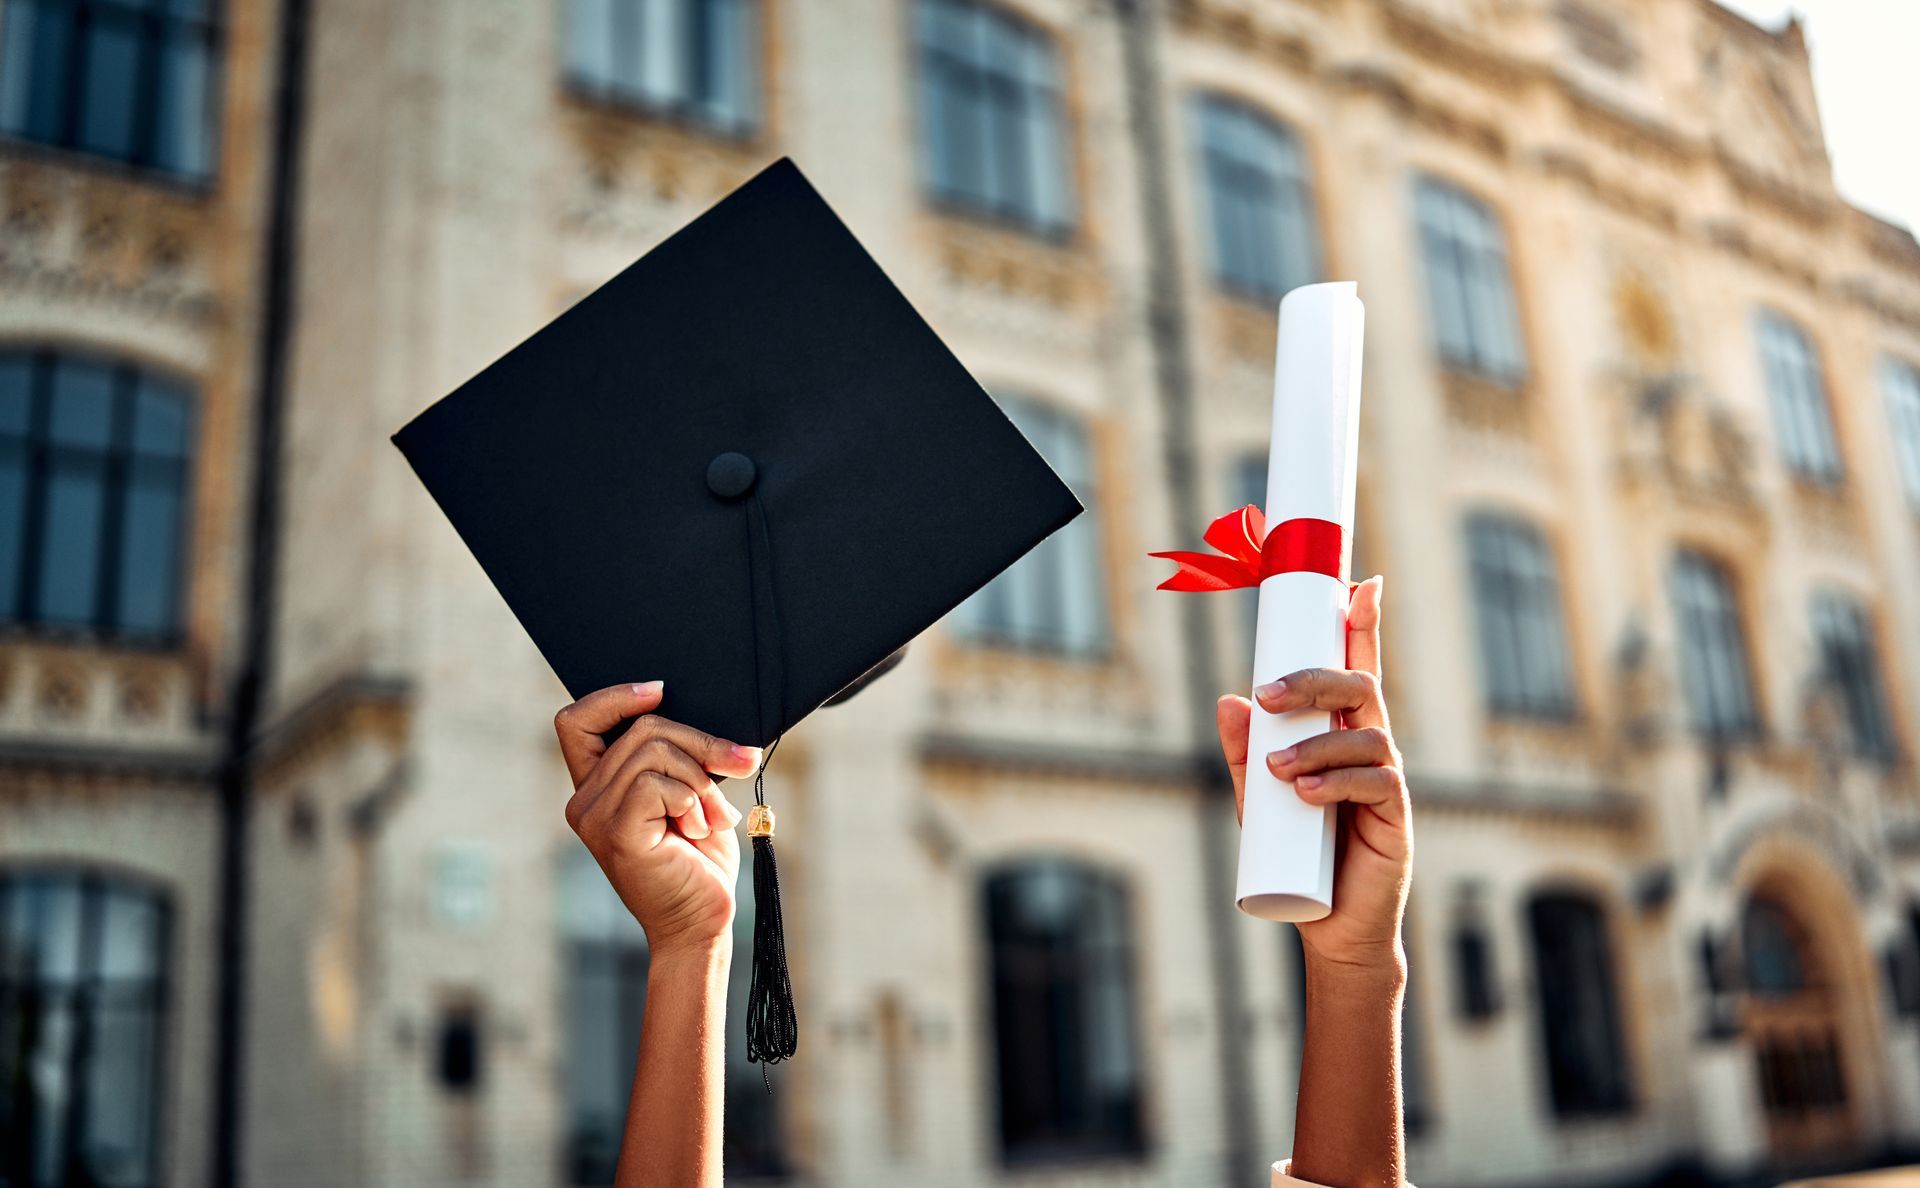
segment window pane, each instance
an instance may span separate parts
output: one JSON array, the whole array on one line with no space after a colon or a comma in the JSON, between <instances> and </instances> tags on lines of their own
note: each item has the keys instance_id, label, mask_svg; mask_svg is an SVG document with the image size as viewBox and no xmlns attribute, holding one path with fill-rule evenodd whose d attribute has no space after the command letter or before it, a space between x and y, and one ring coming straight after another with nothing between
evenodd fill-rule
<instances>
[{"instance_id":1,"label":"window pane","mask_svg":"<svg viewBox=\"0 0 1920 1188\"><path fill-rule=\"evenodd\" d=\"M89 1042L85 1133L81 1138L81 1157L87 1169L88 1182L107 1188L143 1186L153 1181L153 1082L158 1053L157 1018L143 1003L130 1009L106 1005L93 1012Z\"/></svg>"},{"instance_id":2,"label":"window pane","mask_svg":"<svg viewBox=\"0 0 1920 1188\"><path fill-rule=\"evenodd\" d=\"M565 51L567 72L577 81L594 85L596 89L610 84L614 77L613 31L613 0L568 0L566 11Z\"/></svg>"},{"instance_id":3,"label":"window pane","mask_svg":"<svg viewBox=\"0 0 1920 1188\"><path fill-rule=\"evenodd\" d=\"M212 165L213 113L211 103L212 65L209 47L200 32L184 26L174 28L161 47L153 156L155 165L175 173L196 177L208 175Z\"/></svg>"},{"instance_id":4,"label":"window pane","mask_svg":"<svg viewBox=\"0 0 1920 1188\"><path fill-rule=\"evenodd\" d=\"M104 451L111 442L115 382L113 373L106 367L90 363L62 361L56 364L55 381L50 410L50 439L57 445Z\"/></svg>"},{"instance_id":5,"label":"window pane","mask_svg":"<svg viewBox=\"0 0 1920 1188\"><path fill-rule=\"evenodd\" d=\"M37 602L38 615L44 621L77 625L91 623L95 618L100 569L100 546L105 524L105 465L97 459L57 460L50 465L43 520L43 552Z\"/></svg>"},{"instance_id":6,"label":"window pane","mask_svg":"<svg viewBox=\"0 0 1920 1188\"><path fill-rule=\"evenodd\" d=\"M639 16L639 76L629 81L636 83L640 98L652 104L668 108L688 98L686 71L691 43L685 0L629 0L637 4Z\"/></svg>"},{"instance_id":7,"label":"window pane","mask_svg":"<svg viewBox=\"0 0 1920 1188\"><path fill-rule=\"evenodd\" d=\"M1910 501L1920 509L1920 369L1899 360L1885 359L1880 369L1882 387L1886 397L1895 453L1905 491Z\"/></svg>"},{"instance_id":8,"label":"window pane","mask_svg":"<svg viewBox=\"0 0 1920 1188\"><path fill-rule=\"evenodd\" d=\"M100 939L98 975L110 981L147 981L158 977L160 971L163 918L160 903L153 896L126 890L109 889L101 895Z\"/></svg>"},{"instance_id":9,"label":"window pane","mask_svg":"<svg viewBox=\"0 0 1920 1188\"><path fill-rule=\"evenodd\" d=\"M185 458L188 452L188 409L186 397L177 390L151 378L145 378L140 383L134 398L133 450L138 454L166 458Z\"/></svg>"},{"instance_id":10,"label":"window pane","mask_svg":"<svg viewBox=\"0 0 1920 1188\"><path fill-rule=\"evenodd\" d=\"M139 78L141 43L138 20L112 15L105 9L95 6L87 34L87 44L84 56L84 89L81 108L80 147L124 160L133 156L137 104L134 90Z\"/></svg>"},{"instance_id":11,"label":"window pane","mask_svg":"<svg viewBox=\"0 0 1920 1188\"><path fill-rule=\"evenodd\" d=\"M71 8L58 0L16 0L4 6L4 27L0 27L0 123L0 128L35 140L57 142L63 137L67 110L68 56L73 34Z\"/></svg>"}]
</instances>

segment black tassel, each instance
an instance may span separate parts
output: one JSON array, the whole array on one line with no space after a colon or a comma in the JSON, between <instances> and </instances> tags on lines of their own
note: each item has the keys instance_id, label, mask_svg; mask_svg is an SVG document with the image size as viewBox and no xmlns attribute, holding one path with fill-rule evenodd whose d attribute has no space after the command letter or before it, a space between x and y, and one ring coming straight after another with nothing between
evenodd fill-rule
<instances>
[{"instance_id":1,"label":"black tassel","mask_svg":"<svg viewBox=\"0 0 1920 1188\"><path fill-rule=\"evenodd\" d=\"M755 782L756 807L747 824L753 851L754 930L746 1024L746 1051L749 1061L770 1066L793 1056L797 1049L797 1023L784 938L784 925L773 839L773 816L764 803L765 760ZM770 762L773 748L769 748L766 760Z\"/></svg>"}]
</instances>

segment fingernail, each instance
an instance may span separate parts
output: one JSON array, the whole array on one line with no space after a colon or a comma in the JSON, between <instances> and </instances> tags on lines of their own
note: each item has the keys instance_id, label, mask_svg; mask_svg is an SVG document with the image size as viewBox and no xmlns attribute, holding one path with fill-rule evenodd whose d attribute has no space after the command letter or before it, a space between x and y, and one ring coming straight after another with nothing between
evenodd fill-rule
<instances>
[{"instance_id":1,"label":"fingernail","mask_svg":"<svg viewBox=\"0 0 1920 1188\"><path fill-rule=\"evenodd\" d=\"M1318 775L1303 775L1295 781L1297 788L1310 790L1319 787L1323 781L1323 777Z\"/></svg>"},{"instance_id":2,"label":"fingernail","mask_svg":"<svg viewBox=\"0 0 1920 1188\"><path fill-rule=\"evenodd\" d=\"M731 750L734 758L743 762L757 762L760 754L758 749L737 744L733 744Z\"/></svg>"},{"instance_id":3,"label":"fingernail","mask_svg":"<svg viewBox=\"0 0 1920 1188\"><path fill-rule=\"evenodd\" d=\"M1297 756L1297 747L1288 747L1271 755L1271 762L1281 765L1290 764Z\"/></svg>"},{"instance_id":4,"label":"fingernail","mask_svg":"<svg viewBox=\"0 0 1920 1188\"><path fill-rule=\"evenodd\" d=\"M665 683L659 679L632 685L632 693L637 696L648 696L660 693L663 689Z\"/></svg>"},{"instance_id":5,"label":"fingernail","mask_svg":"<svg viewBox=\"0 0 1920 1188\"><path fill-rule=\"evenodd\" d=\"M1285 680L1277 680L1259 688L1256 692L1262 700L1278 700L1285 693L1286 685Z\"/></svg>"}]
</instances>

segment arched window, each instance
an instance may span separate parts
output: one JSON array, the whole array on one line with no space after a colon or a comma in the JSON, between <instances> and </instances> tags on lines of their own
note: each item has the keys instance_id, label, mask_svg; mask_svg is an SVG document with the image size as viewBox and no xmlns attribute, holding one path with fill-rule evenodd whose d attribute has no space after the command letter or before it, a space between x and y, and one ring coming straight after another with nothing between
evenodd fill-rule
<instances>
[{"instance_id":1,"label":"arched window","mask_svg":"<svg viewBox=\"0 0 1920 1188\"><path fill-rule=\"evenodd\" d=\"M1484 513L1469 518L1467 535L1487 703L1497 714L1562 719L1574 713L1573 688L1557 567L1544 538L1532 525L1510 517Z\"/></svg>"},{"instance_id":2,"label":"arched window","mask_svg":"<svg viewBox=\"0 0 1920 1188\"><path fill-rule=\"evenodd\" d=\"M1669 585L1678 636L1680 675L1694 729L1701 735L1718 739L1750 737L1759 731L1742 620L1733 582L1725 567L1706 555L1684 549L1676 555L1669 569Z\"/></svg>"},{"instance_id":3,"label":"arched window","mask_svg":"<svg viewBox=\"0 0 1920 1188\"><path fill-rule=\"evenodd\" d=\"M203 179L212 174L217 133L218 72L221 41L220 0L12 0L0 8L0 133L52 146L76 150L191 179Z\"/></svg>"},{"instance_id":4,"label":"arched window","mask_svg":"<svg viewBox=\"0 0 1920 1188\"><path fill-rule=\"evenodd\" d=\"M1505 233L1487 205L1454 185L1424 176L1415 183L1415 201L1435 336L1440 355L1447 364L1507 384L1518 383L1525 375L1526 360L1512 288L1512 279Z\"/></svg>"},{"instance_id":5,"label":"arched window","mask_svg":"<svg viewBox=\"0 0 1920 1188\"><path fill-rule=\"evenodd\" d=\"M1209 213L1215 277L1225 290L1271 303L1295 287L1310 283L1320 274L1311 184L1304 155L1291 131L1244 104L1214 94L1195 99L1194 115Z\"/></svg>"},{"instance_id":6,"label":"arched window","mask_svg":"<svg viewBox=\"0 0 1920 1188\"><path fill-rule=\"evenodd\" d=\"M1838 483L1842 469L1819 358L1806 334L1795 322L1773 311L1761 309L1754 316L1755 335L1782 456L1793 471L1820 484Z\"/></svg>"},{"instance_id":7,"label":"arched window","mask_svg":"<svg viewBox=\"0 0 1920 1188\"><path fill-rule=\"evenodd\" d=\"M1126 890L1117 878L1062 860L1038 860L1001 870L987 878L983 894L989 942L1001 1150L1008 1163L1139 1151L1143 1147L1141 1070L1138 1049L1130 911Z\"/></svg>"},{"instance_id":8,"label":"arched window","mask_svg":"<svg viewBox=\"0 0 1920 1188\"><path fill-rule=\"evenodd\" d=\"M110 635L165 640L178 631L181 568L191 437L191 400L185 388L134 367L43 351L0 354L0 623L95 630Z\"/></svg>"},{"instance_id":9,"label":"arched window","mask_svg":"<svg viewBox=\"0 0 1920 1188\"><path fill-rule=\"evenodd\" d=\"M0 872L0 1183L24 1185L93 1184L138 1187L159 1184L156 1131L169 944L169 915L164 900L146 887L87 872Z\"/></svg>"},{"instance_id":10,"label":"arched window","mask_svg":"<svg viewBox=\"0 0 1920 1188\"><path fill-rule=\"evenodd\" d=\"M1832 591L1820 591L1812 599L1812 618L1821 674L1841 695L1854 743L1863 753L1878 757L1891 756L1896 749L1891 721L1886 711L1876 645L1867 612L1857 601Z\"/></svg>"},{"instance_id":11,"label":"arched window","mask_svg":"<svg viewBox=\"0 0 1920 1188\"><path fill-rule=\"evenodd\" d=\"M1057 50L1052 36L1016 14L978 0L916 0L914 6L923 182L939 203L1058 236L1071 230L1075 217L1071 163Z\"/></svg>"},{"instance_id":12,"label":"arched window","mask_svg":"<svg viewBox=\"0 0 1920 1188\"><path fill-rule=\"evenodd\" d=\"M1094 452L1087 428L1077 417L1053 406L1015 396L998 398L1009 417L1079 498L1088 510L1030 551L956 610L952 623L957 634L983 643L1034 650L1083 655L1101 652L1107 644L1106 585L1101 558L1100 523Z\"/></svg>"},{"instance_id":13,"label":"arched window","mask_svg":"<svg viewBox=\"0 0 1920 1188\"><path fill-rule=\"evenodd\" d=\"M1594 901L1574 894L1552 893L1533 897L1528 908L1541 1036L1553 1112L1561 1117L1621 1112L1630 1107L1629 1079L1617 1003L1616 980L1604 912Z\"/></svg>"},{"instance_id":14,"label":"arched window","mask_svg":"<svg viewBox=\"0 0 1920 1188\"><path fill-rule=\"evenodd\" d=\"M558 931L562 944L567 1108L566 1163L571 1185L612 1184L641 1035L649 958L646 937L585 848L572 847L562 861L558 875ZM734 931L736 958L729 974L727 1014L724 1157L730 1177L781 1173L775 1100L766 1093L759 1068L746 1060L741 1028L752 965L747 959L752 936L751 854L743 852Z\"/></svg>"}]
</instances>

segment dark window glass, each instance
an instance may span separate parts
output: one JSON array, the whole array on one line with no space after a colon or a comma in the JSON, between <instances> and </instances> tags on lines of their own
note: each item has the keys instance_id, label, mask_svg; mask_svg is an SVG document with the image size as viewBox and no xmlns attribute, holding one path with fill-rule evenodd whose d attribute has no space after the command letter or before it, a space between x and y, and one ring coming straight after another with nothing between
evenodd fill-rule
<instances>
[{"instance_id":1,"label":"dark window glass","mask_svg":"<svg viewBox=\"0 0 1920 1188\"><path fill-rule=\"evenodd\" d=\"M1630 1107L1629 1086L1617 1004L1616 987L1604 914L1596 904L1582 897L1556 894L1538 896L1529 903L1528 916L1534 953L1541 1040L1546 1059L1548 1084L1554 1113L1564 1116L1622 1112Z\"/></svg>"},{"instance_id":2,"label":"dark window glass","mask_svg":"<svg viewBox=\"0 0 1920 1188\"><path fill-rule=\"evenodd\" d=\"M1499 714L1562 719L1574 713L1573 686L1556 564L1543 538L1533 527L1521 521L1494 515L1476 515L1468 521L1467 533L1487 705Z\"/></svg>"},{"instance_id":3,"label":"dark window glass","mask_svg":"<svg viewBox=\"0 0 1920 1188\"><path fill-rule=\"evenodd\" d=\"M1271 303L1293 288L1313 282L1320 274L1312 190L1304 157L1292 132L1250 108L1218 96L1203 96L1193 106L1208 205L1215 277L1225 290Z\"/></svg>"},{"instance_id":4,"label":"dark window glass","mask_svg":"<svg viewBox=\"0 0 1920 1188\"><path fill-rule=\"evenodd\" d=\"M158 1184L156 1123L168 941L165 903L144 889L88 875L49 872L0 874L0 1182L37 1188L80 1184L138 1188Z\"/></svg>"},{"instance_id":5,"label":"dark window glass","mask_svg":"<svg viewBox=\"0 0 1920 1188\"><path fill-rule=\"evenodd\" d=\"M564 967L565 1075L567 1112L566 1161L569 1184L612 1185L641 1035L649 955L645 936L585 849L575 849L562 861L559 872L559 930ZM780 1174L777 1098L768 1096L759 1066L747 1062L740 1030L731 1028L726 1041L724 1162L730 1179ZM734 935L737 959L729 975L727 1016L731 1020L743 1019L751 967L745 959L752 936L751 853L743 853Z\"/></svg>"},{"instance_id":6,"label":"dark window glass","mask_svg":"<svg viewBox=\"0 0 1920 1188\"><path fill-rule=\"evenodd\" d=\"M915 0L915 30L919 72L921 144L924 183L937 201L1051 234L1065 234L1075 222L1072 174L1056 50L1050 37L1013 14L972 0Z\"/></svg>"},{"instance_id":7,"label":"dark window glass","mask_svg":"<svg viewBox=\"0 0 1920 1188\"><path fill-rule=\"evenodd\" d=\"M1684 550L1676 555L1669 571L1669 584L1678 635L1680 674L1694 730L1710 738L1751 737L1759 731L1742 622L1732 582L1723 566L1703 555Z\"/></svg>"},{"instance_id":8,"label":"dark window glass","mask_svg":"<svg viewBox=\"0 0 1920 1188\"><path fill-rule=\"evenodd\" d=\"M1855 745L1865 754L1885 758L1897 750L1885 702L1873 632L1866 611L1857 602L1829 591L1815 595L1812 605L1813 626L1822 677L1836 689L1842 699Z\"/></svg>"},{"instance_id":9,"label":"dark window glass","mask_svg":"<svg viewBox=\"0 0 1920 1188\"><path fill-rule=\"evenodd\" d=\"M188 391L123 365L39 353L0 356L0 622L95 631L124 637L165 640L177 632L191 433L191 399Z\"/></svg>"},{"instance_id":10,"label":"dark window glass","mask_svg":"<svg viewBox=\"0 0 1920 1188\"><path fill-rule=\"evenodd\" d=\"M1793 471L1820 484L1834 484L1841 478L1842 469L1819 359L1802 328L1773 311L1763 310L1755 314L1755 333L1782 457Z\"/></svg>"},{"instance_id":11,"label":"dark window glass","mask_svg":"<svg viewBox=\"0 0 1920 1188\"><path fill-rule=\"evenodd\" d=\"M1527 364L1514 298L1506 238L1499 222L1484 204L1451 184L1424 177L1415 185L1415 202L1436 343L1443 360L1450 366L1477 373L1504 384L1516 384L1524 378Z\"/></svg>"},{"instance_id":12,"label":"dark window glass","mask_svg":"<svg viewBox=\"0 0 1920 1188\"><path fill-rule=\"evenodd\" d=\"M1143 1148L1141 1117L1142 1077L1133 986L1132 928L1126 891L1117 879L1064 861L1042 859L991 875L985 886L1002 1155L1009 1162L1133 1153Z\"/></svg>"},{"instance_id":13,"label":"dark window glass","mask_svg":"<svg viewBox=\"0 0 1920 1188\"><path fill-rule=\"evenodd\" d=\"M0 27L0 134L76 150L191 179L206 179L212 172L217 125L216 76L221 33L208 4L144 2L140 0L10 0Z\"/></svg>"},{"instance_id":14,"label":"dark window glass","mask_svg":"<svg viewBox=\"0 0 1920 1188\"><path fill-rule=\"evenodd\" d=\"M951 621L958 636L983 643L1084 655L1102 652L1108 643L1108 624L1102 563L1094 458L1086 429L1070 413L1014 396L1000 400L1009 417L1074 492L1088 510L1032 550L957 609Z\"/></svg>"},{"instance_id":15,"label":"dark window glass","mask_svg":"<svg viewBox=\"0 0 1920 1188\"><path fill-rule=\"evenodd\" d=\"M1456 924L1452 937L1456 986L1457 1010L1464 1019L1478 1021L1491 1018L1499 1012L1500 1004L1491 940L1485 928L1476 921L1464 920Z\"/></svg>"},{"instance_id":16,"label":"dark window glass","mask_svg":"<svg viewBox=\"0 0 1920 1188\"><path fill-rule=\"evenodd\" d=\"M759 117L760 44L759 39L760 0L568 0L565 45L569 84L588 95L686 119L725 134L744 134L754 129Z\"/></svg>"}]
</instances>

